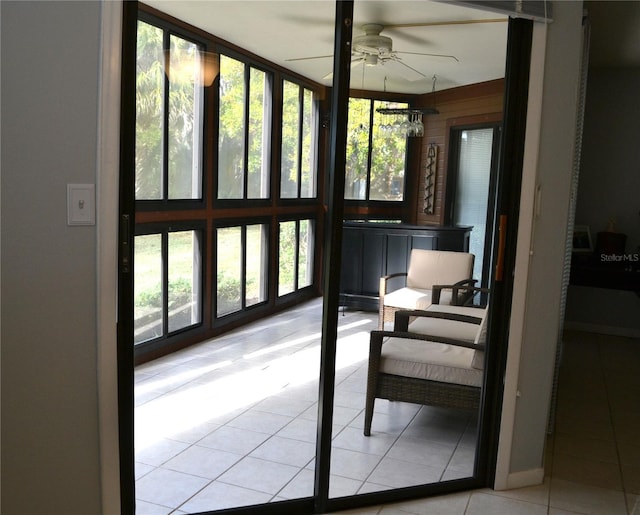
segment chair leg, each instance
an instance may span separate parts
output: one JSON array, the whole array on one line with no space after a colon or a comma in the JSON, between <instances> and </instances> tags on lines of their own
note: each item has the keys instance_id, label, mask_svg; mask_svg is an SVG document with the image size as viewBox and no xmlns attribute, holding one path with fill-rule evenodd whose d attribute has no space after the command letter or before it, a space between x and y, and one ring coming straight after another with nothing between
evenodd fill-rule
<instances>
[{"instance_id":1,"label":"chair leg","mask_svg":"<svg viewBox=\"0 0 640 515\"><path fill-rule=\"evenodd\" d=\"M364 434L367 438L371 433L371 429L373 413L374 409L375 397L371 394L367 393L365 408Z\"/></svg>"}]
</instances>

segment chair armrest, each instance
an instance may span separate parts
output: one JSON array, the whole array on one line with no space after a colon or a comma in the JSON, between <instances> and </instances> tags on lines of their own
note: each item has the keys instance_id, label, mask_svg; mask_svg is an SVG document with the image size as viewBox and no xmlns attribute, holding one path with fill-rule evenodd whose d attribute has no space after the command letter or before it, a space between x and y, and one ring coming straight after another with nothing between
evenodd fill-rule
<instances>
[{"instance_id":1,"label":"chair armrest","mask_svg":"<svg viewBox=\"0 0 640 515\"><path fill-rule=\"evenodd\" d=\"M428 342L446 344L470 349L483 351L486 348L484 344L476 344L461 340L439 336L401 331L377 331L373 330L370 336L370 350L379 356L382 346L385 342L385 338L393 337L406 339L419 340Z\"/></svg>"},{"instance_id":2,"label":"chair armrest","mask_svg":"<svg viewBox=\"0 0 640 515\"><path fill-rule=\"evenodd\" d=\"M432 304L440 304L441 291L444 289L452 289L452 305L462 305L469 300L468 299L469 294L466 294L464 299L459 300L461 290L466 292L475 288L475 284L478 281L474 279L465 279L450 285L432 285Z\"/></svg>"},{"instance_id":3,"label":"chair armrest","mask_svg":"<svg viewBox=\"0 0 640 515\"><path fill-rule=\"evenodd\" d=\"M387 292L387 282L391 279L398 277L405 277L409 274L401 272L387 275L380 278L379 287L379 294L381 300Z\"/></svg>"},{"instance_id":4,"label":"chair armrest","mask_svg":"<svg viewBox=\"0 0 640 515\"><path fill-rule=\"evenodd\" d=\"M437 318L478 325L480 325L482 321L482 317L477 317L469 315L465 315L461 314L435 311L413 310L400 310L395 313L394 331L408 332L408 327L410 318L417 317Z\"/></svg>"},{"instance_id":5,"label":"chair armrest","mask_svg":"<svg viewBox=\"0 0 640 515\"><path fill-rule=\"evenodd\" d=\"M452 296L453 300L453 305L462 306L466 306L470 304L477 293L488 293L490 292L489 288L485 288L481 287L472 286L470 287L462 287L454 288ZM459 292L460 288L464 291L462 297Z\"/></svg>"}]
</instances>

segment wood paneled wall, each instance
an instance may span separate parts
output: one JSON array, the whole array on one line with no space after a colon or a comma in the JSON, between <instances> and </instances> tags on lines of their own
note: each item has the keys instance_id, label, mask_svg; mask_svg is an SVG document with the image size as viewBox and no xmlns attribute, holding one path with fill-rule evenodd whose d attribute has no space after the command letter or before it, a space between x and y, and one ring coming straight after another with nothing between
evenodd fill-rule
<instances>
[{"instance_id":1,"label":"wood paneled wall","mask_svg":"<svg viewBox=\"0 0 640 515\"><path fill-rule=\"evenodd\" d=\"M451 128L500 121L502 120L504 88L504 79L500 79L435 93L435 105L440 114L424 116L425 133L421 145L419 166L415 173L419 176L415 200L416 211L412 223L420 225L444 225L444 203L446 196L446 178L448 162L449 135ZM438 149L435 188L435 203L433 215L424 214L425 178L428 148L431 143L437 144ZM416 106L421 107L434 107L434 98L432 93L420 97Z\"/></svg>"}]
</instances>

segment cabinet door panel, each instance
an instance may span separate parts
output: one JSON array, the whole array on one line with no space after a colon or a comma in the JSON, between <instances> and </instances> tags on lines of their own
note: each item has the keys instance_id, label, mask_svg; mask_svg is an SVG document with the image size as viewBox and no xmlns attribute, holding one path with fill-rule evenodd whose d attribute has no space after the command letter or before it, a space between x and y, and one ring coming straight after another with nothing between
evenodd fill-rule
<instances>
[{"instance_id":1,"label":"cabinet door panel","mask_svg":"<svg viewBox=\"0 0 640 515\"><path fill-rule=\"evenodd\" d=\"M369 233L363 238L362 255L362 291L364 295L370 295L377 296L379 292L379 279L384 273L384 235L377 233Z\"/></svg>"}]
</instances>

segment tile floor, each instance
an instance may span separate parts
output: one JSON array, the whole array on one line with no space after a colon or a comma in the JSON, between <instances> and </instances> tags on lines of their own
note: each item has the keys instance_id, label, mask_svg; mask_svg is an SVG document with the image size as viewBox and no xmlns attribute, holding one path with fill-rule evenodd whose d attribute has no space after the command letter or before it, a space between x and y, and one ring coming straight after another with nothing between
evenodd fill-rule
<instances>
[{"instance_id":1,"label":"tile floor","mask_svg":"<svg viewBox=\"0 0 640 515\"><path fill-rule=\"evenodd\" d=\"M136 368L136 486L138 514L179 514L309 496L312 491L316 424L321 305L318 299L298 308ZM344 512L355 514L555 514L640 514L640 437L640 344L638 340L581 333L567 333L559 391L556 430L549 441L544 485L506 492L482 490ZM475 415L377 400L371 438L361 436L369 333L376 326L376 314L348 311L339 319L339 330L330 493L332 497L468 476L475 451Z\"/></svg>"}]
</instances>

